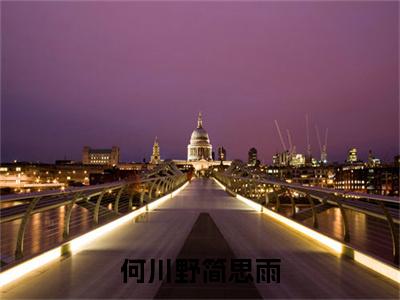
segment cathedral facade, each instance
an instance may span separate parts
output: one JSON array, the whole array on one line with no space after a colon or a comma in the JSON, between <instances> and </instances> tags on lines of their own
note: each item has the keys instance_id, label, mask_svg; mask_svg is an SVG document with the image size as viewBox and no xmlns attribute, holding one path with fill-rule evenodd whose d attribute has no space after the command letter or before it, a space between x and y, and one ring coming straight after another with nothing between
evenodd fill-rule
<instances>
[{"instance_id":1,"label":"cathedral facade","mask_svg":"<svg viewBox=\"0 0 400 300\"><path fill-rule=\"evenodd\" d=\"M200 161L213 161L212 154L212 147L207 131L203 127L202 116L199 112L197 124L197 128L192 132L189 145L187 147L187 161L191 162Z\"/></svg>"}]
</instances>

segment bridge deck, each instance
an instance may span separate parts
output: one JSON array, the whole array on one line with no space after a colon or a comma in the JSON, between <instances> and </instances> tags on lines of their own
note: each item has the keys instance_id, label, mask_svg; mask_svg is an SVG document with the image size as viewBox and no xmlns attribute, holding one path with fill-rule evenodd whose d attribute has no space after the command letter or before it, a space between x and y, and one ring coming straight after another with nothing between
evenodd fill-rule
<instances>
[{"instance_id":1,"label":"bridge deck","mask_svg":"<svg viewBox=\"0 0 400 300\"><path fill-rule=\"evenodd\" d=\"M336 257L315 243L262 215L251 210L239 201L228 195L211 180L197 179L173 199L169 200L157 209L140 217L134 222L127 224L97 240L76 255L48 265L20 280L2 289L1 298L144 298L161 297L164 293L160 293L163 282L137 284L133 279L126 284L122 283L121 267L125 258L138 259L174 259L198 245L192 229L199 217L200 213L208 213L221 234L223 241L215 241L216 253L223 253L218 251L218 247L230 247L226 251L239 258L281 258L281 279L279 284L258 284L248 287L249 297L256 295L266 298L346 298L398 298L399 286L350 260ZM210 294L199 294L197 286L183 284L174 288L185 290L185 293L171 292L168 297L183 298L213 297L212 289L208 289ZM145 274L150 274L150 267L146 264ZM224 296L234 298L229 293Z\"/></svg>"}]
</instances>

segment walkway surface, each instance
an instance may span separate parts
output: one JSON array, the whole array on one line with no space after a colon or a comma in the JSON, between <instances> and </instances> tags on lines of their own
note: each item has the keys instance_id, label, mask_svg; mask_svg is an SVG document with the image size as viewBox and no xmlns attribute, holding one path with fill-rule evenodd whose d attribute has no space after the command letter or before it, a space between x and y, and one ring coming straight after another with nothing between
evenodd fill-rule
<instances>
[{"instance_id":1,"label":"walkway surface","mask_svg":"<svg viewBox=\"0 0 400 300\"><path fill-rule=\"evenodd\" d=\"M305 238L273 220L250 209L241 202L225 193L216 183L207 179L196 179L174 198L167 201L157 209L139 217L135 220L100 238L75 255L45 266L40 270L29 275L2 289L0 298L174 298L214 298L218 297L237 298L243 297L248 298L398 298L400 286L348 259L336 257L314 242ZM220 284L206 284L202 282L190 284L175 284L156 279L153 283L137 283L132 277L124 284L121 269L125 259L162 259L165 263L168 259L185 258L189 257L203 259L208 257L235 258L280 258L280 283ZM150 264L145 263L145 275L150 274Z\"/></svg>"}]
</instances>

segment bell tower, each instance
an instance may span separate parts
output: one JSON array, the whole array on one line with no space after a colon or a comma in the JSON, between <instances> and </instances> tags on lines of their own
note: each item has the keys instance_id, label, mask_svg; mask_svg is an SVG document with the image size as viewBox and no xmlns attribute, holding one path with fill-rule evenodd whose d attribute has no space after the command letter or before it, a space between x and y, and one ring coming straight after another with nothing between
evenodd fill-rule
<instances>
[{"instance_id":1,"label":"bell tower","mask_svg":"<svg viewBox=\"0 0 400 300\"><path fill-rule=\"evenodd\" d=\"M153 149L150 161L151 164L159 164L161 160L160 157L160 151L159 146L158 139L156 136L155 139L153 146Z\"/></svg>"}]
</instances>

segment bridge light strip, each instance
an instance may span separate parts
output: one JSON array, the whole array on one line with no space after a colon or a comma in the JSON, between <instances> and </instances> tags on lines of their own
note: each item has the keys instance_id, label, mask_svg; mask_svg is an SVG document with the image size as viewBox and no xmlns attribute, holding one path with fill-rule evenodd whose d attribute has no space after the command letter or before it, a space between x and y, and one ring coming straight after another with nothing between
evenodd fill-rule
<instances>
[{"instance_id":1,"label":"bridge light strip","mask_svg":"<svg viewBox=\"0 0 400 300\"><path fill-rule=\"evenodd\" d=\"M12 282L25 275L46 264L59 258L61 251L61 247L56 247L58 248L53 249L33 258L22 263L10 269L0 273L0 287Z\"/></svg>"},{"instance_id":2,"label":"bridge light strip","mask_svg":"<svg viewBox=\"0 0 400 300\"><path fill-rule=\"evenodd\" d=\"M72 254L77 253L85 245L97 238L111 231L125 223L148 211L152 210L156 208L167 200L177 195L181 190L185 188L188 183L186 183L175 191L156 200L116 220L106 224L98 228L76 238L72 240L68 243L70 245Z\"/></svg>"},{"instance_id":3,"label":"bridge light strip","mask_svg":"<svg viewBox=\"0 0 400 300\"><path fill-rule=\"evenodd\" d=\"M256 210L261 212L286 225L318 241L324 245L328 247L336 253L341 255L343 251L341 243L332 239L313 230L281 215L268 209L257 203L242 196L237 194L236 198Z\"/></svg>"},{"instance_id":4,"label":"bridge light strip","mask_svg":"<svg viewBox=\"0 0 400 300\"><path fill-rule=\"evenodd\" d=\"M319 242L328 247L338 254L344 254L348 252L353 253L353 259L359 263L372 270L400 284L400 270L383 262L379 261L379 260L355 250L349 246L328 237L320 233L294 221L268 209L257 203L240 195L236 194L236 198L252 208L271 217L276 220L305 235ZM228 189L215 178L213 178L217 184L225 190Z\"/></svg>"},{"instance_id":5,"label":"bridge light strip","mask_svg":"<svg viewBox=\"0 0 400 300\"><path fill-rule=\"evenodd\" d=\"M395 268L380 261L367 255L355 250L354 251L354 260L365 266L370 269L383 275L397 282L398 283L400 283L400 270Z\"/></svg>"},{"instance_id":6,"label":"bridge light strip","mask_svg":"<svg viewBox=\"0 0 400 300\"><path fill-rule=\"evenodd\" d=\"M144 212L152 210L156 208L167 200L174 197L189 184L186 182L185 184L173 192L162 197L137 210L134 211L118 219L104 225L94 230L80 236L64 244L37 256L5 271L0 273L0 288L43 266L51 262L56 260L62 256L62 247L66 245L70 245L70 250L72 255L77 253L86 245L97 238L105 234L130 221Z\"/></svg>"}]
</instances>

